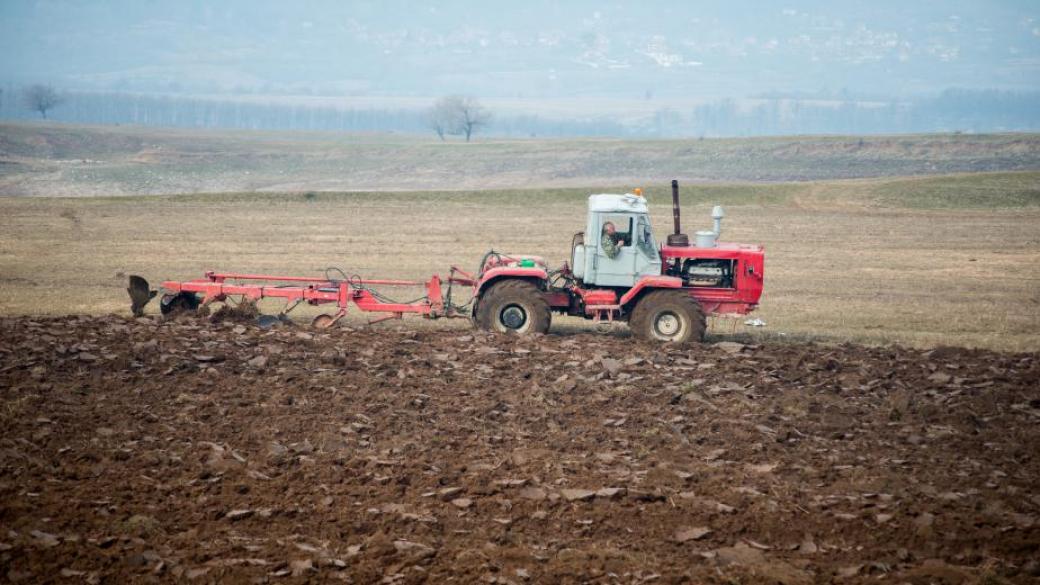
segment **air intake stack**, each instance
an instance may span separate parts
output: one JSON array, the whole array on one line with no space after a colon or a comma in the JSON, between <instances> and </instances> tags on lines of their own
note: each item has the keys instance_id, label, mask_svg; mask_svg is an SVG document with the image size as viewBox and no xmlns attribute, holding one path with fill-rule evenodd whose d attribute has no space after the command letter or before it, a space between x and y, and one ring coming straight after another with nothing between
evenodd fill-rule
<instances>
[{"instance_id":1,"label":"air intake stack","mask_svg":"<svg viewBox=\"0 0 1040 585\"><path fill-rule=\"evenodd\" d=\"M695 247L708 248L717 247L719 238L721 234L721 221L724 216L724 211L721 206L717 205L713 207L712 214L714 229L713 231L697 231L695 234L696 240Z\"/></svg>"}]
</instances>

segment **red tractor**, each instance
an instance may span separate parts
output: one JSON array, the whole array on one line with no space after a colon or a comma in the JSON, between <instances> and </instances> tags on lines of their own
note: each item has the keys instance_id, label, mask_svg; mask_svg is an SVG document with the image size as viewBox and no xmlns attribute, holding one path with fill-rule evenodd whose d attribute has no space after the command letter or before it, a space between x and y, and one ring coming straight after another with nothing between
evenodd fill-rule
<instances>
[{"instance_id":1,"label":"red tractor","mask_svg":"<svg viewBox=\"0 0 1040 585\"><path fill-rule=\"evenodd\" d=\"M599 322L627 321L634 334L645 339L679 343L704 339L706 315L746 314L755 309L763 290L764 251L761 246L718 242L723 212L717 205L713 211L714 231L697 231L692 245L680 229L677 180L672 182L674 231L661 246L653 237L647 204L639 191L624 195L598 194L589 196L586 230L573 236L570 263L551 271L541 257L487 252L474 274L453 266L447 279L434 276L427 281L364 279L330 268L322 278L207 272L204 278L185 282L164 281L160 310L164 315L238 297L254 301L264 298L282 298L287 303L279 318L303 302L313 305L336 304L337 311L320 315L311 322L316 328L330 327L343 317L352 303L361 311L387 314L374 322L414 313L430 318L467 317L484 330L521 334L548 332L553 313L577 316ZM426 295L417 301L396 302L375 290L373 286L425 286ZM131 276L129 290L134 314L139 314L155 294L142 277ZM472 289L469 301L462 305L452 302L455 284ZM274 322L278 318L268 317L260 325Z\"/></svg>"}]
</instances>

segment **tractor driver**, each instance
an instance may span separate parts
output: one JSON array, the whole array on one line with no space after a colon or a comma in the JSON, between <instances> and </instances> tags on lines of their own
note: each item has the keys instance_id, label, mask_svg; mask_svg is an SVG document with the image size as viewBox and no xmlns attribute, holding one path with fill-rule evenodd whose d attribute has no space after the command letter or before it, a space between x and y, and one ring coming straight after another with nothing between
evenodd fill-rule
<instances>
[{"instance_id":1,"label":"tractor driver","mask_svg":"<svg viewBox=\"0 0 1040 585\"><path fill-rule=\"evenodd\" d=\"M601 247L605 255L611 259L616 258L620 251L620 248L623 244L623 240L616 233L616 227L611 221L604 222L601 239Z\"/></svg>"}]
</instances>

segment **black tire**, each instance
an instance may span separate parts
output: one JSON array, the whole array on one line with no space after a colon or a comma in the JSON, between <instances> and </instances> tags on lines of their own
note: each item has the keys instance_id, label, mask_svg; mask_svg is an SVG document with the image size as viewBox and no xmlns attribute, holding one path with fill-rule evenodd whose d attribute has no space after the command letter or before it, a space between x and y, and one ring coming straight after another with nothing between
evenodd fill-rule
<instances>
[{"instance_id":1,"label":"black tire","mask_svg":"<svg viewBox=\"0 0 1040 585\"><path fill-rule=\"evenodd\" d=\"M644 340L675 343L684 343L692 341L700 342L704 340L706 329L706 319L699 303L684 291L672 290L658 290L647 293L639 300L630 317L629 324L634 335Z\"/></svg>"},{"instance_id":2,"label":"black tire","mask_svg":"<svg viewBox=\"0 0 1040 585\"><path fill-rule=\"evenodd\" d=\"M551 314L548 303L535 285L527 281L515 279L510 279L496 283L480 297L475 317L475 324L480 329L502 333L513 333L521 335L547 332L550 326Z\"/></svg>"},{"instance_id":3,"label":"black tire","mask_svg":"<svg viewBox=\"0 0 1040 585\"><path fill-rule=\"evenodd\" d=\"M181 292L174 295L166 295L162 297L160 304L160 311L163 316L185 312L194 312L198 309L200 302L196 294L188 292Z\"/></svg>"}]
</instances>

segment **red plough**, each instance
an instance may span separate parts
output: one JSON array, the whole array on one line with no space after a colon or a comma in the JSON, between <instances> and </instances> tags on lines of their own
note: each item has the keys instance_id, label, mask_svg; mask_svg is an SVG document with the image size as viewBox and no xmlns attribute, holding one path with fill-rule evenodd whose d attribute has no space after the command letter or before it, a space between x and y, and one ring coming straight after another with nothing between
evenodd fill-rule
<instances>
[{"instance_id":1,"label":"red plough","mask_svg":"<svg viewBox=\"0 0 1040 585\"><path fill-rule=\"evenodd\" d=\"M469 317L462 308L451 303L452 285L473 286L473 278L454 266L446 283L436 274L426 281L383 279L363 279L357 276L338 279L328 277L328 273L337 269L326 270L326 278L211 272L205 272L205 278L186 281L166 281L161 284L166 293L161 300L161 310L164 315L176 310L193 310L214 302L227 302L230 296L254 302L267 298L285 299L285 306L279 316L284 316L301 304L314 305L335 305L336 311L319 315L311 322L317 328L331 327L346 315L351 304L361 311L387 314L369 323L401 318L405 313L422 315L429 318L450 317ZM371 287L424 287L426 295L421 298L406 302L393 301Z\"/></svg>"}]
</instances>

